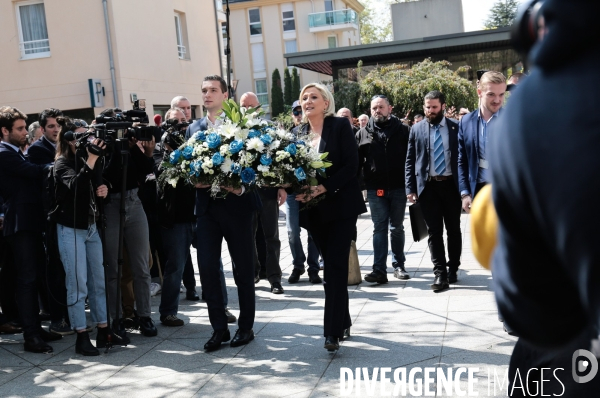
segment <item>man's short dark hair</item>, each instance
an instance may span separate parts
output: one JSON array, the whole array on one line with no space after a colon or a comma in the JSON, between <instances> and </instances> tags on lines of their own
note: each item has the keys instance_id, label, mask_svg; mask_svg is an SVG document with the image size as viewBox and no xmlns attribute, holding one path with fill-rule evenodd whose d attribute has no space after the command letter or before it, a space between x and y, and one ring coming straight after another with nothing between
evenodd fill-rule
<instances>
[{"instance_id":1,"label":"man's short dark hair","mask_svg":"<svg viewBox=\"0 0 600 398\"><path fill-rule=\"evenodd\" d=\"M445 95L441 92L437 90L432 90L434 91L431 91L427 94L426 95L424 99L427 100L438 99L440 102L440 104L445 104Z\"/></svg>"},{"instance_id":2,"label":"man's short dark hair","mask_svg":"<svg viewBox=\"0 0 600 398\"><path fill-rule=\"evenodd\" d=\"M47 119L50 118L56 118L60 116L63 116L63 113L58 109L53 108L49 108L44 110L39 114L39 122L41 127L45 129L45 128L47 124Z\"/></svg>"},{"instance_id":3,"label":"man's short dark hair","mask_svg":"<svg viewBox=\"0 0 600 398\"><path fill-rule=\"evenodd\" d=\"M222 92L225 93L227 92L227 84L225 80L220 76L216 75L209 75L204 78L203 81L216 81L220 82Z\"/></svg>"},{"instance_id":4,"label":"man's short dark hair","mask_svg":"<svg viewBox=\"0 0 600 398\"><path fill-rule=\"evenodd\" d=\"M20 119L27 121L27 115L22 112L16 108L6 106L4 107L0 107L0 130L3 126L10 132L11 132L15 121Z\"/></svg>"}]
</instances>

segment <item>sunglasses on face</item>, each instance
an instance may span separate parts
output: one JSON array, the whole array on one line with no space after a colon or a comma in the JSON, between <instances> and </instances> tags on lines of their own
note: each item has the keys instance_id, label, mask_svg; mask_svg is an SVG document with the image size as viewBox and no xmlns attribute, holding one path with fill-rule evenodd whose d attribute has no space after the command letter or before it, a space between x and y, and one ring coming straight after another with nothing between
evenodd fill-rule
<instances>
[{"instance_id":1,"label":"sunglasses on face","mask_svg":"<svg viewBox=\"0 0 600 398\"><path fill-rule=\"evenodd\" d=\"M293 110L292 112L294 116L298 116L302 115L302 110Z\"/></svg>"},{"instance_id":2,"label":"sunglasses on face","mask_svg":"<svg viewBox=\"0 0 600 398\"><path fill-rule=\"evenodd\" d=\"M88 127L88 125L85 121L81 120L78 120L73 122L73 124L78 128L84 127Z\"/></svg>"}]
</instances>

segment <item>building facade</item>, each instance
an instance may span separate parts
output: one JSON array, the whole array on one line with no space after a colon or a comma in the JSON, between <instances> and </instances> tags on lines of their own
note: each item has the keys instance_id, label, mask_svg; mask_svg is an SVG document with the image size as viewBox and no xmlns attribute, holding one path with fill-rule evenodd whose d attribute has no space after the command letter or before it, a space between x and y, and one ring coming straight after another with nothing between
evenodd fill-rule
<instances>
[{"instance_id":1,"label":"building facade","mask_svg":"<svg viewBox=\"0 0 600 398\"><path fill-rule=\"evenodd\" d=\"M255 92L268 113L268 105L270 101L271 78L273 72L277 67L283 80L283 70L287 65L284 54L357 45L361 44L358 15L365 8L356 0L230 0L230 14L232 61L232 83L236 88L237 96L249 91ZM298 69L301 86L311 82L319 82L331 78L316 72Z\"/></svg>"},{"instance_id":2,"label":"building facade","mask_svg":"<svg viewBox=\"0 0 600 398\"><path fill-rule=\"evenodd\" d=\"M393 40L405 40L451 34L465 32L464 25L462 5L462 0L421 0L390 4L391 12L393 35Z\"/></svg>"},{"instance_id":3,"label":"building facade","mask_svg":"<svg viewBox=\"0 0 600 398\"><path fill-rule=\"evenodd\" d=\"M117 106L123 109L131 109L134 98L145 99L147 114L164 113L175 95L184 95L190 99L197 117L201 115L201 85L203 76L221 73L222 55L219 21L225 21L224 13L218 11L215 0L110 0L66 1L38 0L6 1L0 3L0 104L13 106L30 115L35 115L46 108L52 107L64 110L66 114L90 120L103 109ZM106 31L110 31L110 52Z\"/></svg>"}]
</instances>

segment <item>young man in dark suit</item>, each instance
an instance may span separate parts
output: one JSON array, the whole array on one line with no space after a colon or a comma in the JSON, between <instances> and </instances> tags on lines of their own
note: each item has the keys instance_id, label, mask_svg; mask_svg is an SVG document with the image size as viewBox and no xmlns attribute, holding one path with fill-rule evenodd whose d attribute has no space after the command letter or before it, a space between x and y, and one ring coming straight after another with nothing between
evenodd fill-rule
<instances>
[{"instance_id":1,"label":"young man in dark suit","mask_svg":"<svg viewBox=\"0 0 600 398\"><path fill-rule=\"evenodd\" d=\"M57 122L56 118L64 115L61 111L52 107L41 112L39 116L39 121L43 136L29 148L27 152L31 162L35 164L41 164L41 165L53 163L56 153L56 144L61 127Z\"/></svg>"},{"instance_id":2,"label":"young man in dark suit","mask_svg":"<svg viewBox=\"0 0 600 398\"><path fill-rule=\"evenodd\" d=\"M458 174L457 170L458 154L458 125L443 115L446 106L444 94L438 91L432 91L425 96L424 110L426 118L413 127L410 134L406 162L406 192L408 200L413 204L419 199L428 229L429 237L428 242L434 269L435 279L431 287L435 292L449 289L449 283L456 282L462 248L460 224L461 206L458 188ZM446 261L443 233L444 223L448 237L448 261Z\"/></svg>"},{"instance_id":3,"label":"young man in dark suit","mask_svg":"<svg viewBox=\"0 0 600 398\"><path fill-rule=\"evenodd\" d=\"M489 182L488 170L489 166L486 148L489 141L489 137L495 135L500 121L500 117L507 85L505 76L500 72L488 71L481 76L477 90L481 105L479 109L464 116L460 122L458 136L459 148L458 165L459 185L462 201L462 208L469 214L472 200L481 188Z\"/></svg>"},{"instance_id":4,"label":"young man in dark suit","mask_svg":"<svg viewBox=\"0 0 600 398\"><path fill-rule=\"evenodd\" d=\"M26 115L13 107L2 107L0 111L0 130L2 134L2 143L0 143L0 194L6 202L6 212L3 226L4 234L13 254L12 261L4 266L13 267L16 278L17 305L25 339L24 350L37 353L48 353L54 351L47 342L59 339L63 336L51 334L42 329L39 317L37 278L45 264L45 258L42 234L44 216L42 202L42 180L46 170L43 166L31 164L19 148L27 142Z\"/></svg>"}]
</instances>

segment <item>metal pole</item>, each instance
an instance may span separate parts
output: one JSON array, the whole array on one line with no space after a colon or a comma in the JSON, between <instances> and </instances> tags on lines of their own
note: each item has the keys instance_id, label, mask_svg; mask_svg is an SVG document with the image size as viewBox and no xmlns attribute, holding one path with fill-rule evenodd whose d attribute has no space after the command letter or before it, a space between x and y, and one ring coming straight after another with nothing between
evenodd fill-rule
<instances>
[{"instance_id":1,"label":"metal pole","mask_svg":"<svg viewBox=\"0 0 600 398\"><path fill-rule=\"evenodd\" d=\"M218 11L216 5L216 1L215 4L215 17L217 36L218 47L219 57L218 56L219 62L219 66L221 73L218 74L222 77L222 58L223 54L222 45L222 30L221 25L218 18Z\"/></svg>"},{"instance_id":2,"label":"metal pole","mask_svg":"<svg viewBox=\"0 0 600 398\"><path fill-rule=\"evenodd\" d=\"M110 68L114 101L114 105L117 109L119 106L117 87L116 82L114 62L113 55L111 39L111 35L108 15L107 4L107 0L102 0L103 4L105 24L107 37L108 48Z\"/></svg>"},{"instance_id":3,"label":"metal pole","mask_svg":"<svg viewBox=\"0 0 600 398\"><path fill-rule=\"evenodd\" d=\"M229 17L230 15L229 0L226 0L226 30L227 42L226 46L225 53L227 57L227 81L229 94L229 98L233 98L233 89L231 85L231 62L230 39L230 24Z\"/></svg>"}]
</instances>

